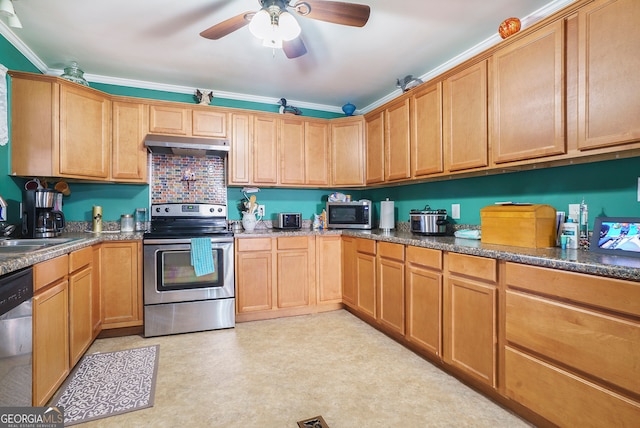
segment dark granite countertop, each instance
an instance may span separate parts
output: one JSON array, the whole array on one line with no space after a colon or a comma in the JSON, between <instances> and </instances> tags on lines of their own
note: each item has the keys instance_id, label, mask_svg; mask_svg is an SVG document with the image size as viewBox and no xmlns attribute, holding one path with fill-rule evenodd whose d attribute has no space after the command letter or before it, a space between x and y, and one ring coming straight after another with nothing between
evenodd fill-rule
<instances>
[{"instance_id":1,"label":"dark granite countertop","mask_svg":"<svg viewBox=\"0 0 640 428\"><path fill-rule=\"evenodd\" d=\"M10 255L6 254L0 255L0 275L21 269L83 248L103 241L120 240L142 240L142 233L127 233L115 232L93 233L74 232L70 233L64 233L60 238L69 238L73 239L72 241L23 254Z\"/></svg>"},{"instance_id":2,"label":"dark granite countertop","mask_svg":"<svg viewBox=\"0 0 640 428\"><path fill-rule=\"evenodd\" d=\"M544 267L640 282L640 258L603 255L580 249L569 249L563 250L557 247L535 249L531 248L484 244L479 240L457 238L453 236L422 236L406 231L396 231L384 232L380 230L365 231L359 230L338 230L316 231L307 230L291 231L282 231L271 229L256 230L252 232L244 232L235 234L237 238L249 237L284 236L292 236L308 234L327 235L338 234L382 241L435 249L445 251L491 258Z\"/></svg>"}]
</instances>

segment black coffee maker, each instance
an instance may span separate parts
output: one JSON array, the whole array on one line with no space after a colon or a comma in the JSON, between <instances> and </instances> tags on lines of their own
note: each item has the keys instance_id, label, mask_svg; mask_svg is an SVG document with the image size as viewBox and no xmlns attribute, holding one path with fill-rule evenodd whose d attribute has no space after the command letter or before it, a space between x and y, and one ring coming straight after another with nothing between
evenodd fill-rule
<instances>
[{"instance_id":1,"label":"black coffee maker","mask_svg":"<svg viewBox=\"0 0 640 428\"><path fill-rule=\"evenodd\" d=\"M22 236L26 238L45 238L60 236L65 225L65 221L63 213L55 208L55 203L59 192L51 189L36 189L34 190L27 190L23 193L22 214Z\"/></svg>"}]
</instances>

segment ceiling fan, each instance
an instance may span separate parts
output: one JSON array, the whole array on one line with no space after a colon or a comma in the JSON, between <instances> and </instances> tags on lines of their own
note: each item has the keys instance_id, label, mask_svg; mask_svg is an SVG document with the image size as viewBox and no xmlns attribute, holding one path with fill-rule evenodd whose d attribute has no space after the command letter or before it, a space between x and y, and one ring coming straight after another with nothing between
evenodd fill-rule
<instances>
[{"instance_id":1,"label":"ceiling fan","mask_svg":"<svg viewBox=\"0 0 640 428\"><path fill-rule=\"evenodd\" d=\"M322 21L357 27L363 27L368 21L370 14L370 7L366 5L326 0L310 0L296 1L292 4L292 0L258 0L261 8L258 12L247 11L217 24L201 32L200 35L205 38L217 40L247 25L252 33L257 37L263 40L263 45L275 48L282 48L287 58L296 58L304 55L307 51L300 34L301 29L295 18L287 9L290 9L301 16Z\"/></svg>"}]
</instances>

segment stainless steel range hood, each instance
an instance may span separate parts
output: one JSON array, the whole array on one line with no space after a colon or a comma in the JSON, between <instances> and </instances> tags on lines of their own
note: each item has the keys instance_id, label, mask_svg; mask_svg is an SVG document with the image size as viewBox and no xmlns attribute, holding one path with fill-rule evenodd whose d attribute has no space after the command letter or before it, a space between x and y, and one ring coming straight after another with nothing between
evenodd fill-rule
<instances>
[{"instance_id":1,"label":"stainless steel range hood","mask_svg":"<svg viewBox=\"0 0 640 428\"><path fill-rule=\"evenodd\" d=\"M145 144L149 151L160 154L171 154L187 156L203 157L204 155L226 156L230 149L229 141L224 139L210 139L191 137L156 135L148 134L145 139Z\"/></svg>"}]
</instances>

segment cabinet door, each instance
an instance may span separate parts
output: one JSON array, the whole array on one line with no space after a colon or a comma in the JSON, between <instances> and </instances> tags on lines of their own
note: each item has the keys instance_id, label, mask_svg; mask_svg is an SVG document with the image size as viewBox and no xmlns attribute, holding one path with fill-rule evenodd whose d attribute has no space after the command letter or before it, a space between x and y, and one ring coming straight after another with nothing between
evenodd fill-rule
<instances>
[{"instance_id":1,"label":"cabinet door","mask_svg":"<svg viewBox=\"0 0 640 428\"><path fill-rule=\"evenodd\" d=\"M329 125L325 122L306 121L305 126L305 134L304 138L305 144L305 184L310 185L327 186L329 182L330 161L329 154Z\"/></svg>"},{"instance_id":2,"label":"cabinet door","mask_svg":"<svg viewBox=\"0 0 640 428\"><path fill-rule=\"evenodd\" d=\"M240 185L249 184L251 180L251 172L250 165L252 164L251 147L251 125L252 123L250 115L232 113L231 118L231 134L230 163L229 184L233 184Z\"/></svg>"},{"instance_id":3,"label":"cabinet door","mask_svg":"<svg viewBox=\"0 0 640 428\"><path fill-rule=\"evenodd\" d=\"M253 252L237 252L236 261L236 288L237 292L236 301L238 313L271 310L273 306L272 301L272 274L273 270L272 266L273 260L271 251L255 251Z\"/></svg>"},{"instance_id":4,"label":"cabinet door","mask_svg":"<svg viewBox=\"0 0 640 428\"><path fill-rule=\"evenodd\" d=\"M488 166L487 105L487 62L483 61L468 68L445 80L443 90L443 100L445 167L446 171L455 171Z\"/></svg>"},{"instance_id":5,"label":"cabinet door","mask_svg":"<svg viewBox=\"0 0 640 428\"><path fill-rule=\"evenodd\" d=\"M432 85L420 90L411 97L411 176L416 178L425 175L443 172L443 137L442 114L442 82Z\"/></svg>"},{"instance_id":6,"label":"cabinet door","mask_svg":"<svg viewBox=\"0 0 640 428\"><path fill-rule=\"evenodd\" d=\"M496 387L496 369L497 325L496 314L497 292L496 287L468 279L456 277L449 277L447 281L444 312L445 328L444 338L445 344L444 360L449 363L492 387Z\"/></svg>"},{"instance_id":7,"label":"cabinet door","mask_svg":"<svg viewBox=\"0 0 640 428\"><path fill-rule=\"evenodd\" d=\"M277 184L278 180L278 166L277 123L276 118L259 115L255 115L253 122L253 131L254 133L252 146L253 158L253 184Z\"/></svg>"},{"instance_id":8,"label":"cabinet door","mask_svg":"<svg viewBox=\"0 0 640 428\"><path fill-rule=\"evenodd\" d=\"M134 103L115 101L112 104L112 127L111 166L111 177L117 181L146 182L147 178L147 150L144 143L147 127L146 106L140 103Z\"/></svg>"},{"instance_id":9,"label":"cabinet door","mask_svg":"<svg viewBox=\"0 0 640 428\"><path fill-rule=\"evenodd\" d=\"M633 0L600 0L589 4L579 11L579 64L578 113L579 117L578 146L582 150L631 142L640 140L640 102L638 96L640 89L640 35L640 2Z\"/></svg>"},{"instance_id":10,"label":"cabinet door","mask_svg":"<svg viewBox=\"0 0 640 428\"><path fill-rule=\"evenodd\" d=\"M90 265L69 276L69 333L70 355L70 366L73 367L79 360L90 345L93 338L92 307L92 288L93 282L91 265Z\"/></svg>"},{"instance_id":11,"label":"cabinet door","mask_svg":"<svg viewBox=\"0 0 640 428\"><path fill-rule=\"evenodd\" d=\"M363 121L361 116L342 119L333 119L331 123L331 153L332 175L331 184L335 186L342 186L363 185L365 176Z\"/></svg>"},{"instance_id":12,"label":"cabinet door","mask_svg":"<svg viewBox=\"0 0 640 428\"><path fill-rule=\"evenodd\" d=\"M406 98L400 102L390 105L385 111L385 180L389 181L396 180L405 179L410 177L410 133L409 98Z\"/></svg>"},{"instance_id":13,"label":"cabinet door","mask_svg":"<svg viewBox=\"0 0 640 428\"><path fill-rule=\"evenodd\" d=\"M179 135L186 136L190 134L191 130L191 110L182 107L149 105L149 133Z\"/></svg>"},{"instance_id":14,"label":"cabinet door","mask_svg":"<svg viewBox=\"0 0 640 428\"><path fill-rule=\"evenodd\" d=\"M18 77L12 71L11 82L11 174L22 176L53 176L53 147L58 147L59 141L59 85L45 80L37 80L32 76Z\"/></svg>"},{"instance_id":15,"label":"cabinet door","mask_svg":"<svg viewBox=\"0 0 640 428\"><path fill-rule=\"evenodd\" d=\"M393 244L385 242L378 243L378 301L377 314L379 322L384 326L394 332L404 335L405 329L405 280L404 257L404 246L400 244Z\"/></svg>"},{"instance_id":16,"label":"cabinet door","mask_svg":"<svg viewBox=\"0 0 640 428\"><path fill-rule=\"evenodd\" d=\"M495 163L514 161L566 153L564 96L565 92L564 75L565 77L564 21L560 20L539 30L496 52L493 56L491 64L492 94L492 106L493 110L491 136L492 158Z\"/></svg>"},{"instance_id":17,"label":"cabinet door","mask_svg":"<svg viewBox=\"0 0 640 428\"><path fill-rule=\"evenodd\" d=\"M280 161L280 184L289 184L300 185L305 184L305 130L304 121L293 119L282 119L280 122L280 145L279 149Z\"/></svg>"},{"instance_id":18,"label":"cabinet door","mask_svg":"<svg viewBox=\"0 0 640 428\"><path fill-rule=\"evenodd\" d=\"M426 252L432 258L441 260L440 251L413 247L407 247L406 277L406 336L407 340L417 345L428 352L441 358L442 350L442 274L440 270L431 269L423 264L427 257L423 257L422 252ZM413 251L418 257L412 258Z\"/></svg>"},{"instance_id":19,"label":"cabinet door","mask_svg":"<svg viewBox=\"0 0 640 428\"><path fill-rule=\"evenodd\" d=\"M60 176L105 179L109 178L111 128L110 124L111 110L110 101L102 94L79 85L64 84L60 85L60 136L59 159L59 172Z\"/></svg>"},{"instance_id":20,"label":"cabinet door","mask_svg":"<svg viewBox=\"0 0 640 428\"><path fill-rule=\"evenodd\" d=\"M357 286L356 263L356 249L355 238L347 237L342 236L342 254L343 268L342 293L343 303L353 308L357 308Z\"/></svg>"},{"instance_id":21,"label":"cabinet door","mask_svg":"<svg viewBox=\"0 0 640 428\"><path fill-rule=\"evenodd\" d=\"M143 312L140 244L136 242L116 242L102 243L101 255L102 309L103 329L136 326L142 325L142 310Z\"/></svg>"},{"instance_id":22,"label":"cabinet door","mask_svg":"<svg viewBox=\"0 0 640 428\"><path fill-rule=\"evenodd\" d=\"M33 298L33 406L44 406L57 389L62 383L69 373L69 333L68 310L68 281L65 279L57 284L37 294Z\"/></svg>"},{"instance_id":23,"label":"cabinet door","mask_svg":"<svg viewBox=\"0 0 640 428\"><path fill-rule=\"evenodd\" d=\"M375 319L376 317L376 259L375 255L366 254L358 252L356 255L356 267L358 300L358 309L365 314Z\"/></svg>"},{"instance_id":24,"label":"cabinet door","mask_svg":"<svg viewBox=\"0 0 640 428\"><path fill-rule=\"evenodd\" d=\"M308 250L304 249L296 250L278 251L277 256L277 304L278 308L285 308L305 306L309 306L310 302L309 297L309 282L312 276Z\"/></svg>"},{"instance_id":25,"label":"cabinet door","mask_svg":"<svg viewBox=\"0 0 640 428\"><path fill-rule=\"evenodd\" d=\"M370 115L366 116L366 180L367 184L383 183L385 178L384 145L384 110Z\"/></svg>"},{"instance_id":26,"label":"cabinet door","mask_svg":"<svg viewBox=\"0 0 640 428\"><path fill-rule=\"evenodd\" d=\"M94 245L92 248L92 297L91 310L93 338L94 340L102 330L102 313L101 306L102 302L101 289L101 253L102 255L101 245Z\"/></svg>"},{"instance_id":27,"label":"cabinet door","mask_svg":"<svg viewBox=\"0 0 640 428\"><path fill-rule=\"evenodd\" d=\"M213 110L192 110L192 135L197 136L217 138L227 138L227 113Z\"/></svg>"},{"instance_id":28,"label":"cabinet door","mask_svg":"<svg viewBox=\"0 0 640 428\"><path fill-rule=\"evenodd\" d=\"M320 236L316 237L316 256L317 260L316 264L317 276L317 304L334 303L340 303L342 299L343 272L342 265L341 237L337 235L335 236Z\"/></svg>"}]
</instances>

